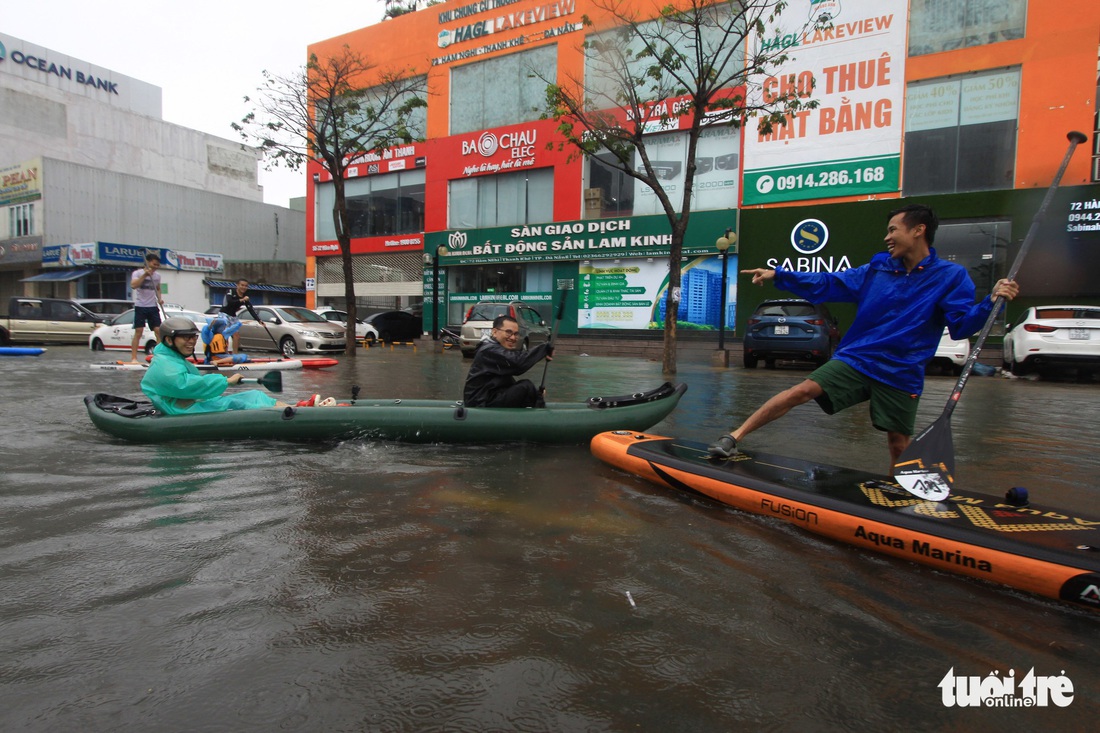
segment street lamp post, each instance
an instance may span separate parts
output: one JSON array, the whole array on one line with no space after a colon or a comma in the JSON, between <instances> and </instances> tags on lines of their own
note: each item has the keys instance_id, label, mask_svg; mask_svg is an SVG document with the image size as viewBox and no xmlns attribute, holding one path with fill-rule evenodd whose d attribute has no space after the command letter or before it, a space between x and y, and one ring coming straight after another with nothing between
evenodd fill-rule
<instances>
[{"instance_id":1,"label":"street lamp post","mask_svg":"<svg viewBox=\"0 0 1100 733\"><path fill-rule=\"evenodd\" d=\"M728 353L724 346L724 335L726 324L727 269L728 265L728 255L731 249L736 252L737 234L733 233L731 228L727 228L724 236L718 238L715 245L722 259L719 332L718 347L715 357L716 364L722 366L728 366Z\"/></svg>"}]
</instances>

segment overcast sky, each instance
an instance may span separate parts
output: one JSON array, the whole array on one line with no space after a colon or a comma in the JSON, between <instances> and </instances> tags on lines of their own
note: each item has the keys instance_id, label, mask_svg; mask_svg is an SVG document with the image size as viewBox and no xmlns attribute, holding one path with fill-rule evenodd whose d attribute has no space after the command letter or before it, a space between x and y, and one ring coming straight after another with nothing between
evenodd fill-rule
<instances>
[{"instance_id":1,"label":"overcast sky","mask_svg":"<svg viewBox=\"0 0 1100 733\"><path fill-rule=\"evenodd\" d=\"M262 70L285 74L305 65L307 45L373 24L382 17L383 0L325 0L319 3L285 0L190 0L186 2L155 0L106 0L96 3L59 0L44 2L1 0L0 32L163 88L163 117L167 121L236 141L241 139L229 126L250 110L242 100L262 83ZM259 170L265 202L285 206L290 198L305 195L305 176L281 170L270 172Z\"/></svg>"}]
</instances>

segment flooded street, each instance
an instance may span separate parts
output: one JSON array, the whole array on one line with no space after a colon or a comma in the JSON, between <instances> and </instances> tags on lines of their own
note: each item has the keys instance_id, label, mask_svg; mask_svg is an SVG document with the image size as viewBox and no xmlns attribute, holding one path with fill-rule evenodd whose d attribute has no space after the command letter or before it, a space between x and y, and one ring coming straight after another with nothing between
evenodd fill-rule
<instances>
[{"instance_id":1,"label":"flooded street","mask_svg":"<svg viewBox=\"0 0 1100 733\"><path fill-rule=\"evenodd\" d=\"M94 429L81 401L88 392L139 395L139 373L93 371L87 364L109 358L75 347L53 347L38 358L1 358L3 467L0 509L0 724L8 731L619 731L846 730L1092 730L1100 713L1100 614L853 549L781 523L667 492L602 464L584 446L496 445L415 445L362 441L323 445L246 441L149 446L126 444ZM1037 503L1094 515L1100 512L1100 385L973 377L952 420L960 486L998 496L1011 486L1026 486ZM364 397L458 398L469 362L455 352L421 349L371 349L329 370L283 372L286 400L318 393L346 398L356 384ZM777 391L805 377L805 370L753 370L682 363L677 378L690 386L677 411L652 431L707 442ZM860 407L830 418L809 404L753 435L746 447L877 472L887 468L886 444ZM1029 672L1070 679L1075 695L1069 707L994 709L946 707L938 685L945 676L1023 676ZM664 382L658 362L563 355L548 369L551 401L636 392ZM938 417L955 379L929 377L918 426Z\"/></svg>"}]
</instances>

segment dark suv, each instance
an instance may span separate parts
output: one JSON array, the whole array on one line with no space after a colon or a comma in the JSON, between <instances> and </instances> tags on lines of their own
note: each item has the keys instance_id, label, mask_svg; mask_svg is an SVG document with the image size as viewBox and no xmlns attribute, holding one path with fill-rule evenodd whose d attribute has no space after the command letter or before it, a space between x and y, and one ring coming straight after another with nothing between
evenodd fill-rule
<instances>
[{"instance_id":1,"label":"dark suv","mask_svg":"<svg viewBox=\"0 0 1100 733\"><path fill-rule=\"evenodd\" d=\"M760 304L749 319L743 342L744 350L744 367L755 368L761 359L768 368L773 368L777 359L810 361L818 365L824 364L831 357L840 337L837 321L830 313L825 305L811 303L805 299L790 298L767 300Z\"/></svg>"},{"instance_id":2,"label":"dark suv","mask_svg":"<svg viewBox=\"0 0 1100 733\"><path fill-rule=\"evenodd\" d=\"M499 316L507 315L516 320L520 328L519 349L524 350L549 340L551 331L537 310L522 301L481 301L470 309L462 326L460 338L460 348L464 357L473 357L483 337L490 333L493 321Z\"/></svg>"}]
</instances>

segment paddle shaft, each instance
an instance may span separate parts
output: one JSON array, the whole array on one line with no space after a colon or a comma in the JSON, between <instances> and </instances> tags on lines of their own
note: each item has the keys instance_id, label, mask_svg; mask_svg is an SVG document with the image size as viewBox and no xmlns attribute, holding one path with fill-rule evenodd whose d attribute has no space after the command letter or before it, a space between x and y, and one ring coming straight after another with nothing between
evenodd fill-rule
<instances>
[{"instance_id":1,"label":"paddle shaft","mask_svg":"<svg viewBox=\"0 0 1100 733\"><path fill-rule=\"evenodd\" d=\"M1087 141L1085 135L1076 131L1072 131L1066 135L1070 143L1063 160L1041 204L1032 221L1021 247L1008 272L1005 279L1014 280L1030 247L1038 232L1047 210L1078 144ZM979 355L999 313L1004 302L1003 298L998 296L993 298L991 310L962 369L961 373L949 397L943 413L944 418L951 415L967 382Z\"/></svg>"},{"instance_id":2,"label":"paddle shaft","mask_svg":"<svg viewBox=\"0 0 1100 733\"><path fill-rule=\"evenodd\" d=\"M257 322L259 322L275 345L277 351L282 352L279 343L271 333L266 324L263 320L261 320L258 314L253 307L250 302L246 302L245 307Z\"/></svg>"},{"instance_id":3,"label":"paddle shaft","mask_svg":"<svg viewBox=\"0 0 1100 733\"><path fill-rule=\"evenodd\" d=\"M561 298L551 335L547 343L549 347L552 347L564 315L564 310L568 292L567 288L561 290ZM545 388L548 369L549 361L544 362L544 371L539 389L539 395L541 396Z\"/></svg>"}]
</instances>

